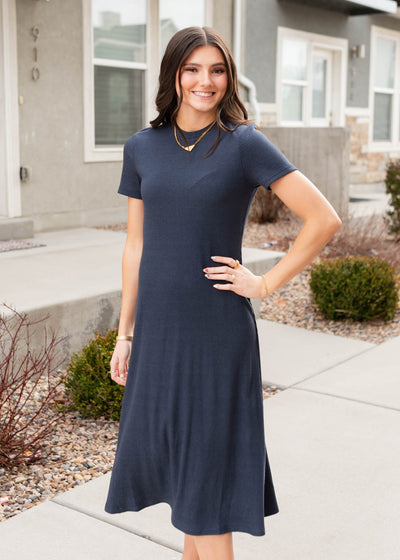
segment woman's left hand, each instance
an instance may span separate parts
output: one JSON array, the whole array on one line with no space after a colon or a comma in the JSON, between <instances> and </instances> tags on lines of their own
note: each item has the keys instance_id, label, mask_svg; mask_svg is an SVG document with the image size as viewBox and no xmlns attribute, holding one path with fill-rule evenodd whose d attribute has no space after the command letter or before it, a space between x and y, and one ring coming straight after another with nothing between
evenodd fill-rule
<instances>
[{"instance_id":1,"label":"woman's left hand","mask_svg":"<svg viewBox=\"0 0 400 560\"><path fill-rule=\"evenodd\" d=\"M206 276L210 281L226 280L230 283L224 284L212 284L216 289L233 291L239 295L250 298L262 298L264 294L264 285L261 276L254 275L250 270L241 264L237 265L236 261L233 257L215 256L212 261L223 263L222 266L209 267L202 269Z\"/></svg>"}]
</instances>

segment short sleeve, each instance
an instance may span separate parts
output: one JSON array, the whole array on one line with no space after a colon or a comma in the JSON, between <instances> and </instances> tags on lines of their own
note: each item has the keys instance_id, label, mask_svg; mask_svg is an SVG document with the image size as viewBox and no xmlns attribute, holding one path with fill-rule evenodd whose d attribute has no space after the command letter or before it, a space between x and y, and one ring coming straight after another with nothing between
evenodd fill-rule
<instances>
[{"instance_id":1,"label":"short sleeve","mask_svg":"<svg viewBox=\"0 0 400 560\"><path fill-rule=\"evenodd\" d=\"M297 169L286 157L260 130L256 129L254 124L247 125L240 139L240 147L243 167L246 178L252 187L263 186L269 190L270 184L288 173Z\"/></svg>"},{"instance_id":2,"label":"short sleeve","mask_svg":"<svg viewBox=\"0 0 400 560\"><path fill-rule=\"evenodd\" d=\"M134 160L133 144L132 137L124 144L123 159L123 165L120 183L118 190L118 193L131 197L142 199L141 190L141 180L138 174Z\"/></svg>"}]
</instances>

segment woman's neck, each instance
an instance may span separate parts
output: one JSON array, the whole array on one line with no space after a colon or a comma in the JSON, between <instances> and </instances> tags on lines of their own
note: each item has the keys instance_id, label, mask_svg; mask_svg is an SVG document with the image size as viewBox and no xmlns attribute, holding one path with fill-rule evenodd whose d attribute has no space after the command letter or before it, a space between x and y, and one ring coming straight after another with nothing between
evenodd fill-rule
<instances>
[{"instance_id":1,"label":"woman's neck","mask_svg":"<svg viewBox=\"0 0 400 560\"><path fill-rule=\"evenodd\" d=\"M192 131L200 130L208 125L212 122L216 120L216 114L204 113L188 114L180 110L178 113L176 121L178 126L181 130L189 132Z\"/></svg>"}]
</instances>

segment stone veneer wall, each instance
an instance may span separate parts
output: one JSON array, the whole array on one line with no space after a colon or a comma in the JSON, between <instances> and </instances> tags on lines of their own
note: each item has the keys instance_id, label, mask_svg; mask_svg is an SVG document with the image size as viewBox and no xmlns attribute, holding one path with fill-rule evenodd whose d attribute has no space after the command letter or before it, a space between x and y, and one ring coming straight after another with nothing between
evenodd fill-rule
<instances>
[{"instance_id":1,"label":"stone veneer wall","mask_svg":"<svg viewBox=\"0 0 400 560\"><path fill-rule=\"evenodd\" d=\"M351 148L350 157L350 180L351 184L359 184L380 183L384 181L386 173L386 165L389 160L400 158L400 151L378 152L371 152L367 151L369 139L369 117L363 116L346 116L346 124L350 129L350 144Z\"/></svg>"}]
</instances>

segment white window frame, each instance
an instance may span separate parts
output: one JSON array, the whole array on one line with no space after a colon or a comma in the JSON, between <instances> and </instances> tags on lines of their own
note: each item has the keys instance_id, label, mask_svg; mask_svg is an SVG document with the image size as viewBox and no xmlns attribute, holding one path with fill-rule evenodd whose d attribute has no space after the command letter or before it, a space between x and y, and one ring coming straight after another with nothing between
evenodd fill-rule
<instances>
[{"instance_id":1,"label":"white window frame","mask_svg":"<svg viewBox=\"0 0 400 560\"><path fill-rule=\"evenodd\" d=\"M94 73L93 69L97 60L102 66L109 65L114 67L143 69L145 73L144 118L143 126L157 115L154 104L154 98L157 88L160 59L159 47L160 43L159 0L147 0L146 39L146 63L139 63L108 61L104 59L96 59L92 57L93 48L91 6L91 0L83 0L83 94L84 116L84 163L96 162L123 161L123 145L101 147L95 145L94 85ZM205 17L206 25L212 26L212 0L205 0Z\"/></svg>"},{"instance_id":2,"label":"white window frame","mask_svg":"<svg viewBox=\"0 0 400 560\"><path fill-rule=\"evenodd\" d=\"M310 92L303 96L303 120L298 122L294 121L284 121L282 118L282 87L284 81L282 75L282 63L283 43L284 39L300 40L308 42L307 59L307 78L305 87L311 89L312 55L313 49L329 50L335 58L333 62L332 75L333 86L337 88L332 97L332 126L345 126L345 107L347 80L347 64L348 40L346 39L322 35L279 26L278 28L276 70L276 94L277 116L278 126L299 127L327 126L325 121L318 122L318 119L312 119L312 100Z\"/></svg>"},{"instance_id":3,"label":"white window frame","mask_svg":"<svg viewBox=\"0 0 400 560\"><path fill-rule=\"evenodd\" d=\"M369 98L369 106L371 116L369 126L369 137L370 141L366 151L371 152L381 152L396 151L400 150L400 114L399 110L400 96L400 32L393 30L376 26L371 26L371 47L370 70L369 83L370 81ZM374 114L375 109L374 102L375 92L392 93L382 88L375 88L374 82L375 74L375 66L376 56L375 41L378 36L385 38L394 39L396 44L395 72L393 93L392 116L392 137L390 141L385 141L373 140Z\"/></svg>"}]
</instances>

